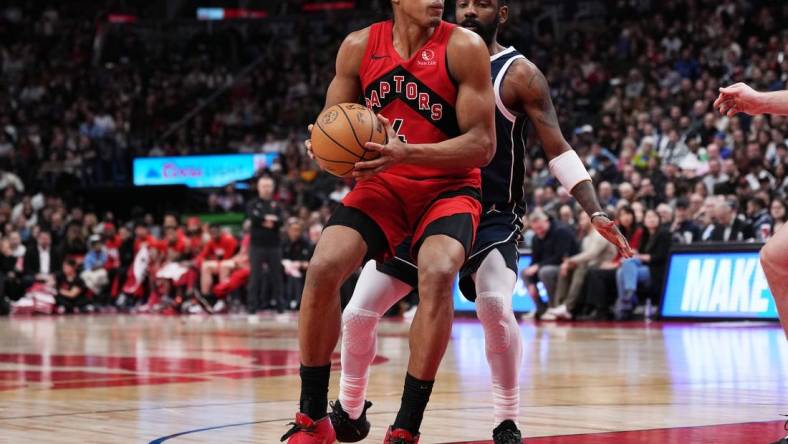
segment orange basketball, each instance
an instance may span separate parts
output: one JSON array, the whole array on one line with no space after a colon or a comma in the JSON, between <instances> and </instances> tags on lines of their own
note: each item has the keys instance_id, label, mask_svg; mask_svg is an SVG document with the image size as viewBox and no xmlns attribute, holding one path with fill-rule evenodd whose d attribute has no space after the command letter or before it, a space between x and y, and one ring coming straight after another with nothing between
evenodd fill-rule
<instances>
[{"instance_id":1,"label":"orange basketball","mask_svg":"<svg viewBox=\"0 0 788 444\"><path fill-rule=\"evenodd\" d=\"M370 141L384 145L388 140L385 129L372 110L360 104L344 103L328 108L319 115L313 127L311 136L312 150L316 160L322 169L334 175L342 177L349 175L357 162L372 160L379 157L379 152L365 149L365 144Z\"/></svg>"}]
</instances>

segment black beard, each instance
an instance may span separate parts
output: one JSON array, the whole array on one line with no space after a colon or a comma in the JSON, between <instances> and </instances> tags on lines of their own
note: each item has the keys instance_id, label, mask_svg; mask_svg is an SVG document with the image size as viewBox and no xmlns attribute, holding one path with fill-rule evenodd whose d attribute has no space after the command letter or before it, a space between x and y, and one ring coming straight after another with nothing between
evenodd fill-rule
<instances>
[{"instance_id":1,"label":"black beard","mask_svg":"<svg viewBox=\"0 0 788 444\"><path fill-rule=\"evenodd\" d=\"M486 25L476 20L472 19L465 19L461 24L461 26L466 27L471 26L475 26L476 28L475 32L483 39L488 46L492 44L498 30L499 23L496 21L490 24Z\"/></svg>"}]
</instances>

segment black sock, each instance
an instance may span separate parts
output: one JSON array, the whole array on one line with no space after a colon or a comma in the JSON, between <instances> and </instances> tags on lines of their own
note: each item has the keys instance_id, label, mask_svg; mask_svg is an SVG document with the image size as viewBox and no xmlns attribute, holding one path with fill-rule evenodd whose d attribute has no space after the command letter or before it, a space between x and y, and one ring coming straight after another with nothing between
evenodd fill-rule
<instances>
[{"instance_id":1,"label":"black sock","mask_svg":"<svg viewBox=\"0 0 788 444\"><path fill-rule=\"evenodd\" d=\"M401 406L393 426L395 428L404 429L411 433L415 436L419 434L419 430L428 401L433 387L434 381L423 381L415 378L407 373L405 380L404 389L401 402Z\"/></svg>"},{"instance_id":2,"label":"black sock","mask_svg":"<svg viewBox=\"0 0 788 444\"><path fill-rule=\"evenodd\" d=\"M307 414L311 419L316 421L326 416L327 412L327 397L331 366L331 365L316 367L308 367L301 364L300 371L301 383L300 412Z\"/></svg>"}]
</instances>

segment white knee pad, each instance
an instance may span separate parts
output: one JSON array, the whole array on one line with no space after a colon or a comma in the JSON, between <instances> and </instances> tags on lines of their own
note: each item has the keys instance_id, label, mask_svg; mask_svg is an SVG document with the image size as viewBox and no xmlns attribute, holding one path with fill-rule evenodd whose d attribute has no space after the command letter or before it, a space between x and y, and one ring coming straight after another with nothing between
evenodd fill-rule
<instances>
[{"instance_id":1,"label":"white knee pad","mask_svg":"<svg viewBox=\"0 0 788 444\"><path fill-rule=\"evenodd\" d=\"M510 326L505 316L512 315L511 310L505 302L504 296L498 293L490 292L478 294L476 302L477 310L477 314L482 324L485 331L486 347L492 352L501 353L508 349L511 343L511 335L518 333L510 331Z\"/></svg>"},{"instance_id":2,"label":"white knee pad","mask_svg":"<svg viewBox=\"0 0 788 444\"><path fill-rule=\"evenodd\" d=\"M342 321L343 329L343 350L356 355L371 353L375 352L374 348L376 341L377 327L380 317L377 313L359 308L351 307L347 307L344 312Z\"/></svg>"}]
</instances>

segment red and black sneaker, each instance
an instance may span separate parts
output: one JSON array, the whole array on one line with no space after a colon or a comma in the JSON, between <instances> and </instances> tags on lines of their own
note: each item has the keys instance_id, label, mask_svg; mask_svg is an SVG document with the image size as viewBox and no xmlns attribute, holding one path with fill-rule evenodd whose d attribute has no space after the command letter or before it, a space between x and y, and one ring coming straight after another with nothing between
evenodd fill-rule
<instances>
[{"instance_id":1,"label":"red and black sneaker","mask_svg":"<svg viewBox=\"0 0 788 444\"><path fill-rule=\"evenodd\" d=\"M369 401L365 401L364 407L362 413L359 418L354 420L350 418L343 408L339 400L329 403L331 408L329 415L331 422L336 434L337 440L342 443L353 443L361 441L369 435L371 425L366 416L366 412L373 404Z\"/></svg>"},{"instance_id":2,"label":"red and black sneaker","mask_svg":"<svg viewBox=\"0 0 788 444\"><path fill-rule=\"evenodd\" d=\"M419 439L419 435L414 436L406 430L402 429L394 429L393 426L388 429L386 436L384 440L384 444L418 444Z\"/></svg>"},{"instance_id":3,"label":"red and black sneaker","mask_svg":"<svg viewBox=\"0 0 788 444\"><path fill-rule=\"evenodd\" d=\"M282 436L281 441L290 444L333 444L336 440L336 436L329 417L327 416L317 421L315 421L305 414L298 412L296 416L295 422L289 424L293 426L286 434Z\"/></svg>"}]
</instances>

